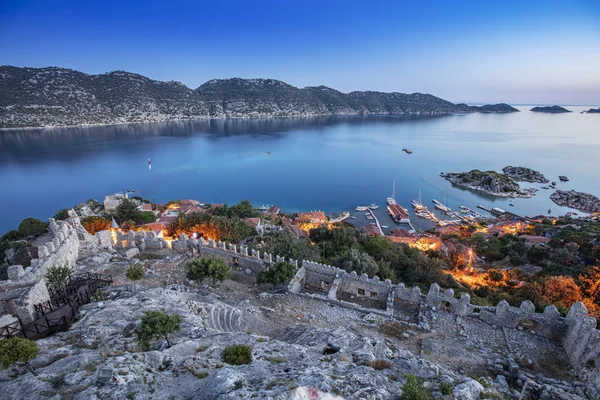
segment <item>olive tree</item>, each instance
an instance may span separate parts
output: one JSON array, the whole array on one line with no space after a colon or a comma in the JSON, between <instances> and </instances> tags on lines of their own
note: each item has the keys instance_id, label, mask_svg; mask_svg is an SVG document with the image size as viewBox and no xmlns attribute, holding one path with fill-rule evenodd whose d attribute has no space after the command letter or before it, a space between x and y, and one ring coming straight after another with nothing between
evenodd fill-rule
<instances>
[{"instance_id":1,"label":"olive tree","mask_svg":"<svg viewBox=\"0 0 600 400\"><path fill-rule=\"evenodd\" d=\"M201 283L204 279L208 278L213 282L219 281L221 282L229 277L231 273L230 268L224 260L217 258L202 257L202 258L193 260L187 263L185 267L186 269L186 277L191 280Z\"/></svg>"},{"instance_id":2,"label":"olive tree","mask_svg":"<svg viewBox=\"0 0 600 400\"><path fill-rule=\"evenodd\" d=\"M133 287L135 293L136 291L136 281L141 280L144 275L144 270L143 266L139 265L131 265L126 272L126 277L132 281L133 281Z\"/></svg>"},{"instance_id":3,"label":"olive tree","mask_svg":"<svg viewBox=\"0 0 600 400\"><path fill-rule=\"evenodd\" d=\"M184 319L179 315L175 313L171 315L159 310L160 311L151 311L145 312L141 319L141 321L135 331L136 337L136 341L142 350L148 350L152 340L164 338L170 348L171 344L169 338L169 334L173 333L179 330Z\"/></svg>"}]
</instances>

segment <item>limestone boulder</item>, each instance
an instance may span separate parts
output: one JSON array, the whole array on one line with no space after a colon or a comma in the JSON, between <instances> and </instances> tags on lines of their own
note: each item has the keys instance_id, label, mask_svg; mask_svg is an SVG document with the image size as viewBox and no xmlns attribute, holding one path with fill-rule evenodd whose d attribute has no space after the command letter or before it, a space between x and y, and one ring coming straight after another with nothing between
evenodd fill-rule
<instances>
[{"instance_id":1,"label":"limestone boulder","mask_svg":"<svg viewBox=\"0 0 600 400\"><path fill-rule=\"evenodd\" d=\"M478 382L472 379L469 379L456 386L453 391L453 395L456 399L467 400L475 400L479 399L480 394L484 391L484 387Z\"/></svg>"}]
</instances>

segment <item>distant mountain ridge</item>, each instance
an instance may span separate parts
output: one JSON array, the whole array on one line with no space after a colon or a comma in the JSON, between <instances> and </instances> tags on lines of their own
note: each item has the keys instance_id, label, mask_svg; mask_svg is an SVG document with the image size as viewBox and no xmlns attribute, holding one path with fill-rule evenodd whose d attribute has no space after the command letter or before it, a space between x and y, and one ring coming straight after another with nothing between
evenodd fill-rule
<instances>
[{"instance_id":1,"label":"distant mountain ridge","mask_svg":"<svg viewBox=\"0 0 600 400\"><path fill-rule=\"evenodd\" d=\"M272 79L214 79L206 82L196 89L191 89L179 82L171 81L156 81L138 74L121 71L115 71L98 75L90 75L73 70L55 67L39 68L24 68L9 66L0 66L0 128L8 128L146 122L185 119L294 117L305 116L341 114L392 114L431 115L476 112L514 112L518 110L506 104L487 105L479 107L452 103L429 94L416 93L408 94L394 92L388 93L371 91L343 93L324 86L297 88L284 82Z\"/></svg>"}]
</instances>

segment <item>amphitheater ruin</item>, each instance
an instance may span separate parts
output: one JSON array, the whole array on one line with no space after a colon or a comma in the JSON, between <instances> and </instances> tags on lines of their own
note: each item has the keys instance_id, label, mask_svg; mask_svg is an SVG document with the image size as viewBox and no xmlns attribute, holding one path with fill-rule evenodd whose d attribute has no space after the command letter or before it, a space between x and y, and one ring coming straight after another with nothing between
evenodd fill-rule
<instances>
[{"instance_id":1,"label":"amphitheater ruin","mask_svg":"<svg viewBox=\"0 0 600 400\"><path fill-rule=\"evenodd\" d=\"M27 269L17 265L9 267L9 280L0 282L0 327L17 322L23 325L36 319L35 305L50 300L44 277L50 266L63 265L76 266L80 249L113 249L129 258L140 251L171 248L175 252L223 258L233 267L256 274L276 262L289 262L298 269L288 286L288 293L299 296L305 296L338 305L380 315L428 330L434 330L429 325L432 320L446 321L450 315L462 331L489 329L490 335L503 334L510 349L524 348L532 354L539 352L534 343L555 343L559 352L563 352L579 378L585 383L588 396L600 399L600 330L596 329L596 319L588 315L586 307L580 302L574 304L564 318L554 306L547 306L542 313L536 313L532 302L526 301L518 307L513 307L503 300L495 307L473 305L469 295L463 292L458 299L452 289L443 289L434 282L425 295L418 287L407 288L403 283L395 285L389 280L382 281L376 276L372 278L310 261L286 260L279 256L233 244L183 235L170 243L157 232L119 232L104 231L91 235L82 227L74 211L70 211L70 218L66 221L50 220L51 239L44 245L38 247L38 256Z\"/></svg>"}]
</instances>

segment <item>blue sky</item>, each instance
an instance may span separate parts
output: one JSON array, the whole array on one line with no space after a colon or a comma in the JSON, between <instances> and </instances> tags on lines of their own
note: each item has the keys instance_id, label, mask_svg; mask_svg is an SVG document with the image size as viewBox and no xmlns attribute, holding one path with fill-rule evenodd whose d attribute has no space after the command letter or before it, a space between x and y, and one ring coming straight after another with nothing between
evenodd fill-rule
<instances>
[{"instance_id":1,"label":"blue sky","mask_svg":"<svg viewBox=\"0 0 600 400\"><path fill-rule=\"evenodd\" d=\"M323 84L342 91L369 90L431 93L452 101L483 102L586 104L600 104L600 0L454 1L401 0L337 1L249 1L210 0L198 1L127 1L3 0L0 4L0 64L39 67L55 65L94 74L115 70L127 70L161 80L178 80L193 88L212 78L245 77L268 77L282 80L299 87Z\"/></svg>"}]
</instances>

